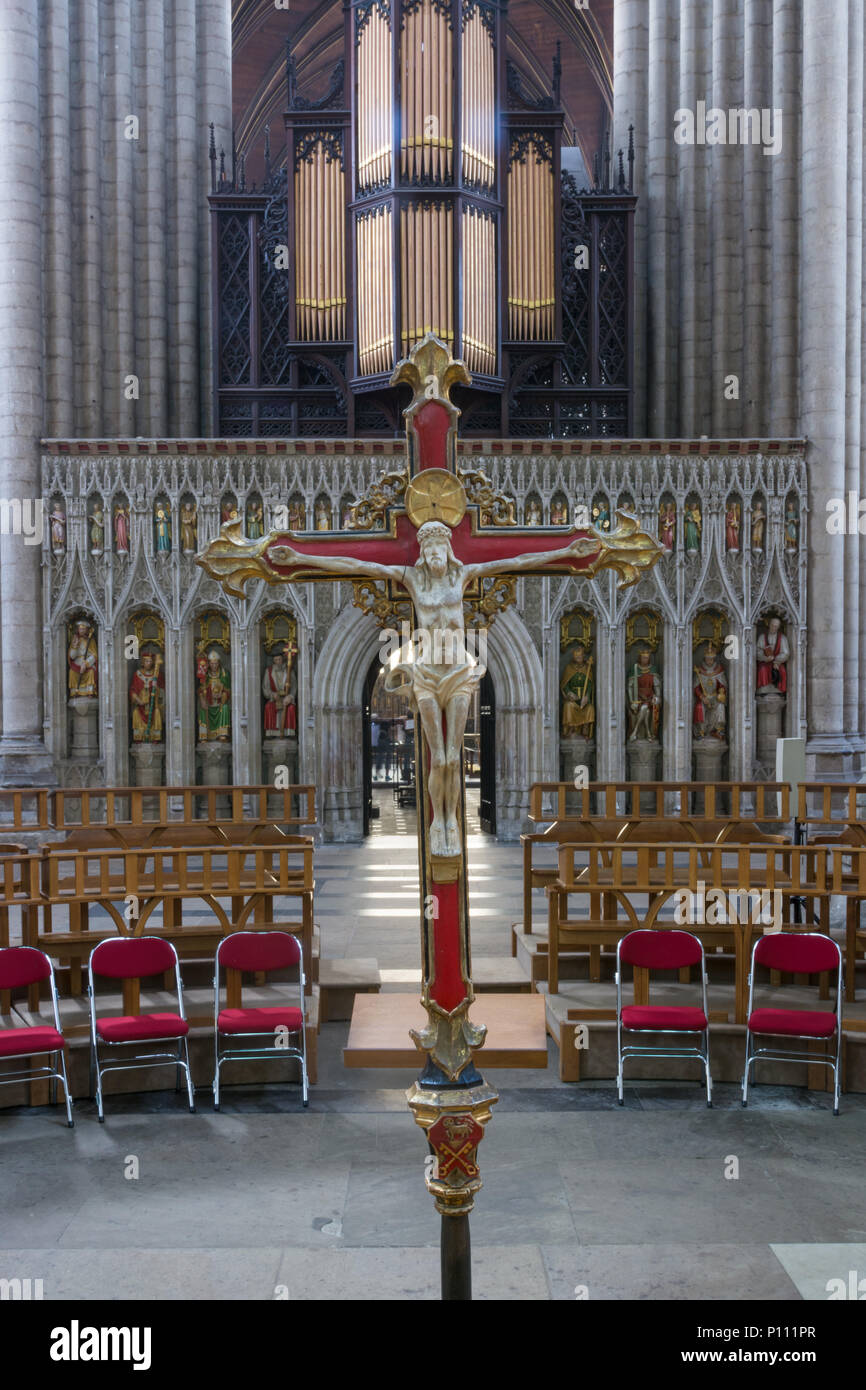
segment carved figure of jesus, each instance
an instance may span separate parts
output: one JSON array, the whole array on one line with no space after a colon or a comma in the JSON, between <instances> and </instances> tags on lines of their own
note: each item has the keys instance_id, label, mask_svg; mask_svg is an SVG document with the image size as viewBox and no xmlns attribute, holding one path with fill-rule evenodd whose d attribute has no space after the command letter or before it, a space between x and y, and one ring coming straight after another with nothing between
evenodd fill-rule
<instances>
[{"instance_id":1,"label":"carved figure of jesus","mask_svg":"<svg viewBox=\"0 0 866 1390\"><path fill-rule=\"evenodd\" d=\"M464 565L452 552L450 527L439 521L427 521L418 528L419 557L414 566L388 565L356 558L302 553L287 545L271 547L270 558L278 565L301 563L341 575L392 580L407 590L414 606L416 629L428 635L426 659L400 662L389 673L390 687L408 686L430 751L429 793L431 805L430 848L432 856L458 856L461 847L457 814L461 783L463 739L471 695L486 670L466 650L463 599L465 588L476 579L533 568L569 556L585 556L599 552L599 540L585 536L560 549Z\"/></svg>"}]
</instances>

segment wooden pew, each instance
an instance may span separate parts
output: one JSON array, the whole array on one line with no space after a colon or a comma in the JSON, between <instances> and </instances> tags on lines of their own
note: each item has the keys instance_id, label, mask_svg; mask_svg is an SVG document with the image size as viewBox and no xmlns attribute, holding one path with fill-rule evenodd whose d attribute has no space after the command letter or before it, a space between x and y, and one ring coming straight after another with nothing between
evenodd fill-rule
<instances>
[{"instance_id":1,"label":"wooden pew","mask_svg":"<svg viewBox=\"0 0 866 1390\"><path fill-rule=\"evenodd\" d=\"M242 827L247 841L253 844L261 833L281 827L288 834L316 823L315 787L301 784L279 789L267 785L211 787L200 786L62 789L51 793L51 827L69 833L103 826L119 844L127 846L157 844L167 832L181 827L198 828L209 826L216 841L229 843L238 832L229 827Z\"/></svg>"},{"instance_id":2,"label":"wooden pew","mask_svg":"<svg viewBox=\"0 0 866 1390\"><path fill-rule=\"evenodd\" d=\"M782 783L733 783L716 785L700 783L591 783L578 791L571 783L535 783L530 789L530 821L540 824L553 820L545 829L520 835L523 853L523 934L531 933L533 887L545 888L557 878L552 867L539 867L535 861L535 846L581 843L640 835L640 826L647 826L647 836L664 835L672 824L686 825L694 842L766 840L757 822L784 825L789 821L790 787ZM643 796L650 794L653 800L653 814L641 809ZM517 940L512 932L511 953L516 956ZM544 809L545 798L554 800L554 808ZM670 815L664 808L672 802L677 803ZM700 815L692 809L700 801Z\"/></svg>"},{"instance_id":3,"label":"wooden pew","mask_svg":"<svg viewBox=\"0 0 866 1390\"><path fill-rule=\"evenodd\" d=\"M274 926L273 899L281 896L299 900L300 921L277 924L300 935L309 978L313 942L313 845L309 837L293 836L272 845L171 847L158 845L146 849L72 848L63 843L47 846L38 858L43 927L28 931L28 944L37 945L70 966L70 992L81 993L83 965L96 942L115 932L131 935L156 934L171 940L182 956L212 954L218 941L230 931ZM207 903L215 920L207 924L183 923L182 903L197 898ZM92 929L88 908L95 903L107 913L113 925L108 929ZM70 921L66 929L58 928L53 920L58 907L65 907ZM162 926L156 928L150 920L160 906L163 912Z\"/></svg>"},{"instance_id":4,"label":"wooden pew","mask_svg":"<svg viewBox=\"0 0 866 1390\"><path fill-rule=\"evenodd\" d=\"M866 849L776 845L665 844L628 841L581 846L579 859L575 848L564 844L559 851L559 879L548 888L549 910L548 984L551 993L559 992L558 955L563 946L590 948L612 947L627 930L674 924L660 917L663 908L678 890L720 889L742 895L763 891L778 891L782 896L783 925L789 929L785 905L797 896L816 903L836 893L860 901L866 896ZM735 956L735 1021L745 1022L747 973L753 936L761 924L754 921L754 910L743 920L740 901L733 903L735 920L716 923L683 924L709 945L733 944ZM569 901L574 894L588 901L588 917L570 914ZM646 898L646 908L636 906L633 898Z\"/></svg>"}]
</instances>

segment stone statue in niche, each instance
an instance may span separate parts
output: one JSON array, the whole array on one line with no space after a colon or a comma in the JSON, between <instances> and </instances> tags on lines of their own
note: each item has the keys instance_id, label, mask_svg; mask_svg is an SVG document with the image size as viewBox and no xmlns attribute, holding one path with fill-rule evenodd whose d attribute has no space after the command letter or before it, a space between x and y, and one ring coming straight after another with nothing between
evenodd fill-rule
<instances>
[{"instance_id":1,"label":"stone statue in niche","mask_svg":"<svg viewBox=\"0 0 866 1390\"><path fill-rule=\"evenodd\" d=\"M93 625L85 620L77 620L74 625L71 641L68 650L68 691L70 699L96 699L98 691L98 647Z\"/></svg>"},{"instance_id":2,"label":"stone statue in niche","mask_svg":"<svg viewBox=\"0 0 866 1390\"><path fill-rule=\"evenodd\" d=\"M785 550L796 551L799 545L799 517L797 503L794 498L790 498L786 504L785 515Z\"/></svg>"},{"instance_id":3,"label":"stone statue in niche","mask_svg":"<svg viewBox=\"0 0 866 1390\"><path fill-rule=\"evenodd\" d=\"M766 514L762 503L759 498L753 505L751 516L751 549L758 552L763 551L766 520Z\"/></svg>"},{"instance_id":4,"label":"stone statue in niche","mask_svg":"<svg viewBox=\"0 0 866 1390\"><path fill-rule=\"evenodd\" d=\"M221 506L221 524L233 523L239 519L237 501L232 497L228 497L223 499Z\"/></svg>"},{"instance_id":5,"label":"stone statue in niche","mask_svg":"<svg viewBox=\"0 0 866 1390\"><path fill-rule=\"evenodd\" d=\"M181 506L180 518L181 540L181 547L184 554L194 554L197 550L197 506L191 501L184 501Z\"/></svg>"},{"instance_id":6,"label":"stone statue in niche","mask_svg":"<svg viewBox=\"0 0 866 1390\"><path fill-rule=\"evenodd\" d=\"M601 498L592 509L592 521L597 530L607 531L610 527L610 511L607 499Z\"/></svg>"},{"instance_id":7,"label":"stone statue in niche","mask_svg":"<svg viewBox=\"0 0 866 1390\"><path fill-rule=\"evenodd\" d=\"M659 537L662 545L668 551L674 551L676 538L676 508L673 502L663 502L659 509Z\"/></svg>"},{"instance_id":8,"label":"stone statue in niche","mask_svg":"<svg viewBox=\"0 0 866 1390\"><path fill-rule=\"evenodd\" d=\"M220 651L213 647L206 656L199 657L197 668L199 740L204 741L228 741L231 735L231 679Z\"/></svg>"},{"instance_id":9,"label":"stone statue in niche","mask_svg":"<svg viewBox=\"0 0 866 1390\"><path fill-rule=\"evenodd\" d=\"M157 502L155 512L156 542L157 553L170 553L172 548L172 529L170 508L167 501L162 499Z\"/></svg>"},{"instance_id":10,"label":"stone statue in niche","mask_svg":"<svg viewBox=\"0 0 866 1390\"><path fill-rule=\"evenodd\" d=\"M98 500L90 517L90 551L92 555L97 556L102 555L104 550L105 526L105 516L102 502Z\"/></svg>"},{"instance_id":11,"label":"stone statue in niche","mask_svg":"<svg viewBox=\"0 0 866 1390\"><path fill-rule=\"evenodd\" d=\"M289 522L289 529L293 531L304 531L306 528L306 510L303 502L297 499L290 501L288 510Z\"/></svg>"},{"instance_id":12,"label":"stone statue in niche","mask_svg":"<svg viewBox=\"0 0 866 1390\"><path fill-rule=\"evenodd\" d=\"M741 527L741 508L739 502L731 501L726 509L725 518L725 527L726 549L730 554L739 552L740 531Z\"/></svg>"},{"instance_id":13,"label":"stone statue in niche","mask_svg":"<svg viewBox=\"0 0 866 1390\"><path fill-rule=\"evenodd\" d=\"M331 514L330 509L324 500L321 499L315 503L315 529L318 531L329 531L331 528Z\"/></svg>"},{"instance_id":14,"label":"stone statue in niche","mask_svg":"<svg viewBox=\"0 0 866 1390\"><path fill-rule=\"evenodd\" d=\"M66 544L66 528L67 524L65 512L59 502L54 502L50 513L51 543L52 554L65 554Z\"/></svg>"},{"instance_id":15,"label":"stone statue in niche","mask_svg":"<svg viewBox=\"0 0 866 1390\"><path fill-rule=\"evenodd\" d=\"M114 523L115 546L117 554L126 556L129 552L129 508L120 503L115 505L114 512Z\"/></svg>"},{"instance_id":16,"label":"stone statue in niche","mask_svg":"<svg viewBox=\"0 0 866 1390\"><path fill-rule=\"evenodd\" d=\"M641 738L655 741L658 737L662 699L662 679L652 660L652 654L649 647L640 647L638 659L632 666L627 683L628 712L630 724L629 742Z\"/></svg>"},{"instance_id":17,"label":"stone statue in niche","mask_svg":"<svg viewBox=\"0 0 866 1390\"><path fill-rule=\"evenodd\" d=\"M551 525L568 525L568 509L564 499L556 499L552 502L551 509Z\"/></svg>"},{"instance_id":18,"label":"stone statue in niche","mask_svg":"<svg viewBox=\"0 0 866 1390\"><path fill-rule=\"evenodd\" d=\"M134 743L158 743L163 741L163 721L165 680L162 671L162 653L146 650L141 653L138 666L129 685L129 699L131 707L132 738Z\"/></svg>"},{"instance_id":19,"label":"stone statue in niche","mask_svg":"<svg viewBox=\"0 0 866 1390\"><path fill-rule=\"evenodd\" d=\"M694 553L699 552L702 527L702 517L699 503L696 501L686 506L684 516L684 548L687 553Z\"/></svg>"},{"instance_id":20,"label":"stone statue in niche","mask_svg":"<svg viewBox=\"0 0 866 1390\"><path fill-rule=\"evenodd\" d=\"M694 667L694 687L693 732L696 739L715 738L723 741L726 735L728 692L727 678L717 648L713 642L707 642L701 665Z\"/></svg>"},{"instance_id":21,"label":"stone statue in niche","mask_svg":"<svg viewBox=\"0 0 866 1390\"><path fill-rule=\"evenodd\" d=\"M789 644L781 626L781 620L777 617L771 617L765 631L759 633L756 646L757 674L757 692L774 691L780 694L785 694L787 690L787 664L790 654Z\"/></svg>"},{"instance_id":22,"label":"stone statue in niche","mask_svg":"<svg viewBox=\"0 0 866 1390\"><path fill-rule=\"evenodd\" d=\"M248 502L246 511L247 533L248 538L252 540L261 539L264 534L264 518L262 501L253 500Z\"/></svg>"},{"instance_id":23,"label":"stone statue in niche","mask_svg":"<svg viewBox=\"0 0 866 1390\"><path fill-rule=\"evenodd\" d=\"M266 738L295 738L297 734L296 688L297 683L293 660L294 652L290 647L274 652L271 665L266 667L262 681L262 688L265 699L264 728Z\"/></svg>"},{"instance_id":24,"label":"stone statue in niche","mask_svg":"<svg viewBox=\"0 0 866 1390\"><path fill-rule=\"evenodd\" d=\"M534 499L529 502L527 507L525 524L528 526L543 526L543 519L540 504Z\"/></svg>"},{"instance_id":25,"label":"stone statue in niche","mask_svg":"<svg viewBox=\"0 0 866 1390\"><path fill-rule=\"evenodd\" d=\"M576 643L572 650L570 659L563 671L560 683L561 701L561 730L563 738L593 738L595 718L593 664L593 657L587 658L586 647L581 643Z\"/></svg>"}]
</instances>

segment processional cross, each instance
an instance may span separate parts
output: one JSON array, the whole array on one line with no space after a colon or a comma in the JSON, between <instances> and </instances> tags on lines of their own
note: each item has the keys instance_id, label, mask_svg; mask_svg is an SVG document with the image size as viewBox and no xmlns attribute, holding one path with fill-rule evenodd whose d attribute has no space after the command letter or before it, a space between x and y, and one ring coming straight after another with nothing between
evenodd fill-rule
<instances>
[{"instance_id":1,"label":"processional cross","mask_svg":"<svg viewBox=\"0 0 866 1390\"><path fill-rule=\"evenodd\" d=\"M606 567L616 569L623 586L635 583L663 550L628 514L617 512L618 529L606 534L591 528L521 528L480 473L458 473L456 444L459 409L449 400L452 386L471 383L468 371L433 334L428 334L395 369L390 383L412 386L414 399L405 411L408 456L406 472L383 477L353 509L354 520L368 528L310 534L279 530L255 541L244 538L240 521L228 523L196 561L230 593L244 598L246 581L257 577L271 584L352 579L356 604L388 624L401 609L412 611L414 632L385 678L392 687L407 686L416 710L416 759L422 942L422 1002L428 1015L427 1027L411 1036L427 1061L407 1099L437 1158L426 1181L442 1217L443 1297L470 1298L468 1215L480 1183L476 1151L497 1096L476 1070L472 1052L484 1043L486 1028L468 1019L473 997L470 971L465 830L463 814L463 738L471 696L485 671L466 644L466 620L479 624L513 600L513 583L488 584L494 576L568 574L591 576Z\"/></svg>"}]
</instances>

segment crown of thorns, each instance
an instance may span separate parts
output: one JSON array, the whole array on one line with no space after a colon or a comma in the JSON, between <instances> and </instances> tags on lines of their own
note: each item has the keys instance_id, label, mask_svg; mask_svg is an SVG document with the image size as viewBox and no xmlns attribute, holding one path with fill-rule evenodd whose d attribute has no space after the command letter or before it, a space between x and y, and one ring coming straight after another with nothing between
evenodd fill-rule
<instances>
[{"instance_id":1,"label":"crown of thorns","mask_svg":"<svg viewBox=\"0 0 866 1390\"><path fill-rule=\"evenodd\" d=\"M419 544L427 539L440 538L447 540L450 544L451 536L451 532L449 527L444 523L434 520L423 523L417 533Z\"/></svg>"}]
</instances>

